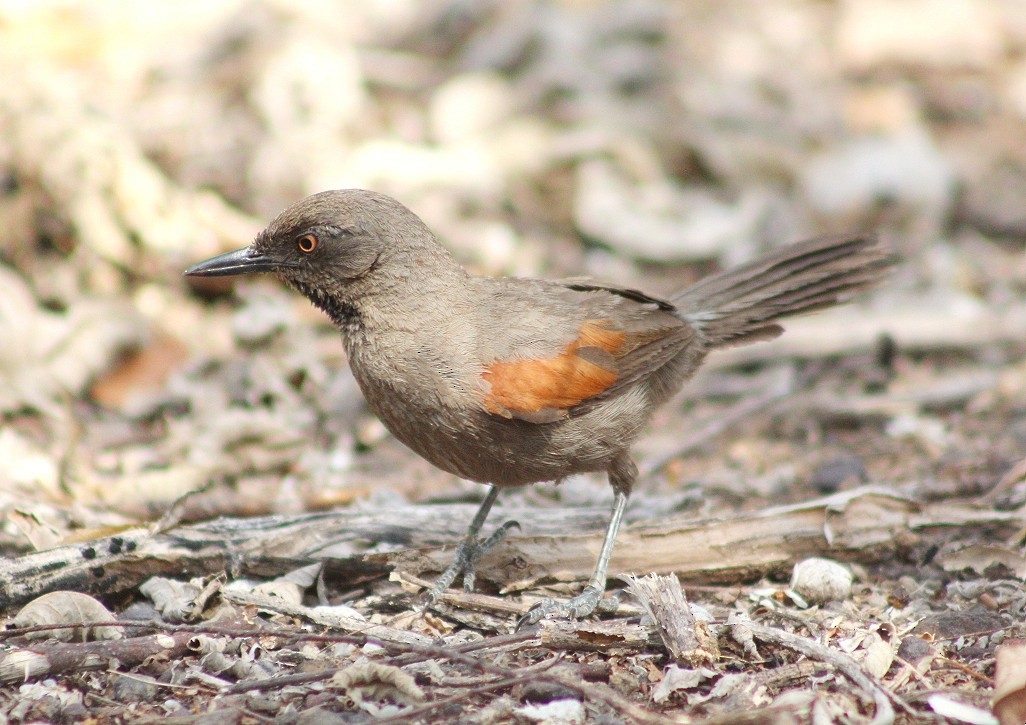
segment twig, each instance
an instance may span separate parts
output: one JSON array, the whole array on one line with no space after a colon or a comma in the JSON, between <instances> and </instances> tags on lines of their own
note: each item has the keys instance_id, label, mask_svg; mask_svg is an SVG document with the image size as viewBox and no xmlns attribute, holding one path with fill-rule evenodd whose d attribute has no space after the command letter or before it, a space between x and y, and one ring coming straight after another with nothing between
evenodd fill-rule
<instances>
[{"instance_id":1,"label":"twig","mask_svg":"<svg viewBox=\"0 0 1026 725\"><path fill-rule=\"evenodd\" d=\"M528 632L523 632L464 643L453 647L438 647L428 651L409 652L397 656L393 663L398 667L402 667L431 659L452 659L444 655L454 652L463 655L476 651L507 646L537 640L537 634ZM273 676L266 679L236 683L226 690L224 694L234 694L251 691L268 691L327 679L333 676L336 670L331 668L315 672L295 673ZM488 672L489 676L501 676L496 672Z\"/></svg>"},{"instance_id":2,"label":"twig","mask_svg":"<svg viewBox=\"0 0 1026 725\"><path fill-rule=\"evenodd\" d=\"M667 716L650 712L627 700L609 686L595 682L584 683L582 678L576 677L572 678L557 672L551 672L548 676L557 683L580 694L583 698L597 700L626 716L639 723L650 723L664 725L667 721Z\"/></svg>"},{"instance_id":3,"label":"twig","mask_svg":"<svg viewBox=\"0 0 1026 725\"><path fill-rule=\"evenodd\" d=\"M177 632L170 635L162 634L105 641L69 643L34 643L30 646L7 649L0 659L0 684L25 681L67 672L108 669L110 660L115 659L125 666L134 666L155 655L165 655L173 658L188 653L187 643L193 635L188 632Z\"/></svg>"},{"instance_id":4,"label":"twig","mask_svg":"<svg viewBox=\"0 0 1026 725\"><path fill-rule=\"evenodd\" d=\"M147 640L167 635L173 637L176 648L181 638L181 646L185 647L191 637L197 634L204 634L234 638L255 638L273 635L292 641L345 643L361 646L373 644L392 654L416 654L425 659L444 659L461 664L483 673L504 676L509 676L509 670L493 665L470 656L456 648L431 643L399 642L357 632L342 634L316 634L295 630L272 630L257 628L195 625L169 625L158 622L119 622L115 625L162 630L166 634L113 641L55 645L38 644L23 650L36 653L54 651L63 652L77 646L83 652L102 651L109 656L112 650L119 646L129 650L138 643L145 645ZM14 629L2 633L8 636L16 636L36 631L64 628L83 627L82 622L63 625L47 625ZM167 646L159 651L165 651L171 644L164 642ZM525 641L536 636L525 636ZM1 668L5 660L0 660Z\"/></svg>"},{"instance_id":5,"label":"twig","mask_svg":"<svg viewBox=\"0 0 1026 725\"><path fill-rule=\"evenodd\" d=\"M253 606L266 611L304 619L320 626L339 631L356 633L381 640L406 645L425 644L431 641L430 637L412 632L374 623L334 611L330 611L293 604L280 598L251 591L224 589L221 597L227 602L240 606Z\"/></svg>"},{"instance_id":6,"label":"twig","mask_svg":"<svg viewBox=\"0 0 1026 725\"><path fill-rule=\"evenodd\" d=\"M151 525L150 530L153 535L166 533L180 524L186 512L186 504L197 496L210 491L214 486L214 480L209 480L200 486L186 492L173 501L161 517Z\"/></svg>"},{"instance_id":7,"label":"twig","mask_svg":"<svg viewBox=\"0 0 1026 725\"><path fill-rule=\"evenodd\" d=\"M869 695L875 704L876 711L871 724L876 725L890 725L894 722L895 714L890 698L896 696L888 692L868 675L855 660L847 655L819 644L809 639L780 630L746 621L747 626L755 637L765 642L790 649L813 659L829 664Z\"/></svg>"},{"instance_id":8,"label":"twig","mask_svg":"<svg viewBox=\"0 0 1026 725\"><path fill-rule=\"evenodd\" d=\"M387 723L408 723L417 717L429 714L443 708L469 698L475 695L515 686L536 677L534 673L515 676L477 687L471 691L457 693L449 697L414 708L402 711L401 713L387 718L375 720L375 725L381 725Z\"/></svg>"},{"instance_id":9,"label":"twig","mask_svg":"<svg viewBox=\"0 0 1026 725\"><path fill-rule=\"evenodd\" d=\"M970 676L984 683L989 687L994 687L994 679L989 677L961 662L947 657L942 656L938 659L943 663L961 671Z\"/></svg>"},{"instance_id":10,"label":"twig","mask_svg":"<svg viewBox=\"0 0 1026 725\"><path fill-rule=\"evenodd\" d=\"M479 611L507 616L521 617L531 608L531 604L506 597L497 597L474 592L466 592L462 590L447 589L440 595L439 602L464 610ZM406 572L395 572L391 575L393 580L403 583L412 584L424 590L430 589L435 583Z\"/></svg>"},{"instance_id":11,"label":"twig","mask_svg":"<svg viewBox=\"0 0 1026 725\"><path fill-rule=\"evenodd\" d=\"M512 648L518 645L530 643L530 646L537 646L539 642L539 635L537 631L526 630L518 632L488 637L480 640L466 642L450 647L455 651L466 654L483 650L496 650L502 648ZM426 659L419 653L409 653L398 658L395 664L400 667Z\"/></svg>"},{"instance_id":12,"label":"twig","mask_svg":"<svg viewBox=\"0 0 1026 725\"><path fill-rule=\"evenodd\" d=\"M624 619L603 621L550 619L541 621L535 630L540 646L561 651L625 652L650 650L653 646L658 647L660 641L653 628Z\"/></svg>"},{"instance_id":13,"label":"twig","mask_svg":"<svg viewBox=\"0 0 1026 725\"><path fill-rule=\"evenodd\" d=\"M598 701L635 722L656 725L665 725L667 718L662 715L652 713L628 701L608 686L595 682L587 682L575 672L574 677L551 669L547 669L545 679L549 682L554 682L580 696L584 700ZM414 717L426 714L477 694L510 687L536 679L540 673L536 671L531 671L486 685L412 710L408 710L391 718L376 721L375 723L408 722ZM545 662L550 668L554 663Z\"/></svg>"},{"instance_id":14,"label":"twig","mask_svg":"<svg viewBox=\"0 0 1026 725\"><path fill-rule=\"evenodd\" d=\"M277 675L263 679L238 682L225 689L222 695L237 694L254 691L268 691L330 679L338 670L334 668L325 668L325 669L312 672L293 673L282 675Z\"/></svg>"}]
</instances>

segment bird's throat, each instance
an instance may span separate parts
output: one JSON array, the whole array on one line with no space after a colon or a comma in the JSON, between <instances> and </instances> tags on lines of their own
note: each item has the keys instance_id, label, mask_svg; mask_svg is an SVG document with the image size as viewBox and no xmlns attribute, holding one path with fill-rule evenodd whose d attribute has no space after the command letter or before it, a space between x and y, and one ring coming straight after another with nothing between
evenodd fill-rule
<instances>
[{"instance_id":1,"label":"bird's throat","mask_svg":"<svg viewBox=\"0 0 1026 725\"><path fill-rule=\"evenodd\" d=\"M354 332L360 328L362 323L360 312L354 304L317 288L300 282L292 282L292 286L310 300L315 306L324 311L336 326L344 333Z\"/></svg>"}]
</instances>

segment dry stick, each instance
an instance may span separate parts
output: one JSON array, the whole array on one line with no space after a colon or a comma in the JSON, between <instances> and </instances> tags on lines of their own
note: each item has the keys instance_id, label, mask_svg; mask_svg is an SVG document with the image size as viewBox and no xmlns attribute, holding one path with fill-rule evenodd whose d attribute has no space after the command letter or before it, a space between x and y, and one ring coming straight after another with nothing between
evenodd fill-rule
<instances>
[{"instance_id":1,"label":"dry stick","mask_svg":"<svg viewBox=\"0 0 1026 725\"><path fill-rule=\"evenodd\" d=\"M314 635L302 633L289 633L281 636L287 636L293 641L316 642L340 642L361 645L371 644L381 647L394 656L397 651L402 654L417 653L425 659L446 659L485 673L509 677L510 670L495 666L464 654L452 648L433 644L400 643L384 640L371 636L359 634L331 635ZM234 630L214 630L213 633L229 636L263 636L274 635L274 632L253 632ZM204 633L211 633L209 629L205 629Z\"/></svg>"},{"instance_id":2,"label":"dry stick","mask_svg":"<svg viewBox=\"0 0 1026 725\"><path fill-rule=\"evenodd\" d=\"M428 714L466 699L476 694L480 694L514 686L534 678L534 673L519 675L475 688L471 691L458 693L446 698L404 711L394 716L375 720L375 725L379 725L387 723L408 723L414 718Z\"/></svg>"},{"instance_id":3,"label":"dry stick","mask_svg":"<svg viewBox=\"0 0 1026 725\"><path fill-rule=\"evenodd\" d=\"M149 622L143 621L141 625L131 620L124 621L96 622L87 623L82 621L77 622L34 625L23 627L0 628L0 641L9 638L21 637L32 633L71 629L123 628L130 628L140 626L147 628L153 628Z\"/></svg>"},{"instance_id":4,"label":"dry stick","mask_svg":"<svg viewBox=\"0 0 1026 725\"><path fill-rule=\"evenodd\" d=\"M699 720L689 721L691 725L765 725L769 723L802 721L811 722L811 717L800 720L795 717L795 706L790 703L786 705L772 704L767 706L740 712L733 711Z\"/></svg>"},{"instance_id":5,"label":"dry stick","mask_svg":"<svg viewBox=\"0 0 1026 725\"><path fill-rule=\"evenodd\" d=\"M584 683L583 678L574 678L549 670L545 674L546 681L555 682L581 696L583 700L596 700L635 722L656 725L664 725L667 721L666 717L651 713L627 700L607 686L593 682ZM409 722L412 718L426 714L468 698L474 695L514 686L537 678L540 672L532 671L472 689L464 693L459 693L443 700L430 703L383 720L376 720L375 723L392 723ZM550 667L556 663L545 662Z\"/></svg>"},{"instance_id":6,"label":"dry stick","mask_svg":"<svg viewBox=\"0 0 1026 725\"><path fill-rule=\"evenodd\" d=\"M395 642L360 633L329 635L317 635L299 631L277 631L265 629L195 625L168 625L158 622L130 621L99 625L163 630L174 639L171 643L156 639L165 635L157 635L102 642L47 644L37 644L14 651L33 655L31 675L44 674L66 671L82 657L88 657L90 669L104 668L111 653L124 649L126 655L116 655L121 662L134 661L130 656L137 648L152 648L152 641L161 642L158 652L171 651L175 654L184 654L192 635L207 634L237 638L277 636L294 641L325 642L343 642L361 646L371 644L378 646L392 654L417 654L426 659L443 659L462 664L484 673L508 677L511 671L471 657L454 648L425 643ZM11 637L33 632L85 626L80 622L58 625L41 625L4 631L3 635ZM9 653L5 659L0 659L0 674L6 664L9 671L14 662ZM59 656L55 666L40 657ZM104 659L93 664L97 652L107 655Z\"/></svg>"},{"instance_id":7,"label":"dry stick","mask_svg":"<svg viewBox=\"0 0 1026 725\"><path fill-rule=\"evenodd\" d=\"M357 633L398 644L425 644L431 641L428 636L379 624L333 612L325 612L288 602L280 598L251 591L247 592L227 590L222 592L222 597L225 601L238 606L255 606L262 610L304 619L315 625L332 630Z\"/></svg>"},{"instance_id":8,"label":"dry stick","mask_svg":"<svg viewBox=\"0 0 1026 725\"><path fill-rule=\"evenodd\" d=\"M448 589L442 592L439 601L462 610L480 611L508 616L522 616L530 609L531 604L516 601L506 597L499 597L473 592L468 592L458 589ZM394 572L392 576L401 583L407 583L415 585L424 590L430 589L435 583L417 576L403 572Z\"/></svg>"},{"instance_id":9,"label":"dry stick","mask_svg":"<svg viewBox=\"0 0 1026 725\"><path fill-rule=\"evenodd\" d=\"M619 578L626 583L630 593L640 601L654 623L654 627L671 657L692 667L713 663L719 659L720 654L716 638L710 632L708 622L696 620L687 601L679 581L675 575L650 574L640 578L633 575L623 575Z\"/></svg>"},{"instance_id":10,"label":"dry stick","mask_svg":"<svg viewBox=\"0 0 1026 725\"><path fill-rule=\"evenodd\" d=\"M445 659L463 664L487 674L498 675L506 679L481 688L476 691L489 691L530 679L538 675L534 672L520 673L512 677L509 669L483 662L449 647L380 641L373 637L357 635L309 635L301 633L288 633L295 639L306 641L350 642L356 644L374 643L390 651L403 648L422 655L427 659ZM574 679L562 676L557 673L547 672L546 677L579 694L584 698L597 700L639 723L663 723L666 719L655 716L621 697L614 691L597 683L591 682L585 685L582 678ZM254 632L232 628L200 627L186 627L186 631L198 633L219 634L229 636L267 636L267 631ZM224 691L230 694L245 683L247 689L257 689L244 682ZM410 712L404 712L398 723L411 716ZM432 702L430 710L444 705ZM462 692L454 701L463 698ZM531 637L525 636L525 641Z\"/></svg>"},{"instance_id":11,"label":"dry stick","mask_svg":"<svg viewBox=\"0 0 1026 725\"><path fill-rule=\"evenodd\" d=\"M224 694L235 694L250 691L267 691L327 679L333 676L338 669L328 668L323 671L277 675L265 679L237 683L226 689ZM464 654L480 650L526 642L537 639L537 635L530 633L515 633L461 644L447 649ZM449 659L442 656L431 657L422 652L410 652L396 656L393 665L401 667L431 659ZM495 673L488 673L494 676L500 676Z\"/></svg>"},{"instance_id":12,"label":"dry stick","mask_svg":"<svg viewBox=\"0 0 1026 725\"><path fill-rule=\"evenodd\" d=\"M558 673L550 673L550 677L561 685L578 693L585 699L592 699L600 701L615 710L639 723L652 723L656 725L665 725L668 719L664 715L652 713L624 698L612 688L601 683L595 682L583 683L583 678L573 679Z\"/></svg>"},{"instance_id":13,"label":"dry stick","mask_svg":"<svg viewBox=\"0 0 1026 725\"><path fill-rule=\"evenodd\" d=\"M889 693L864 672L857 662L845 654L832 650L809 639L788 633L784 631L746 621L743 624L760 640L796 651L806 656L829 664L872 697L876 710L872 725L890 725L894 722L895 714L889 698L897 696Z\"/></svg>"},{"instance_id":14,"label":"dry stick","mask_svg":"<svg viewBox=\"0 0 1026 725\"><path fill-rule=\"evenodd\" d=\"M537 633L540 647L570 652L587 651L608 653L612 651L620 652L649 650L653 645L659 646L658 636L651 627L624 619L588 621L581 621L561 619L551 619L538 622Z\"/></svg>"},{"instance_id":15,"label":"dry stick","mask_svg":"<svg viewBox=\"0 0 1026 725\"><path fill-rule=\"evenodd\" d=\"M238 682L226 688L221 694L226 695L243 693L253 691L268 691L330 679L338 672L338 668L329 667L322 670L311 672L294 673L283 675L276 675L263 679Z\"/></svg>"},{"instance_id":16,"label":"dry stick","mask_svg":"<svg viewBox=\"0 0 1026 725\"><path fill-rule=\"evenodd\" d=\"M530 642L536 646L539 641L539 635L537 631L522 631L503 635L497 635L473 641L465 642L451 647L452 650L463 654L467 654L481 650L491 650L509 647ZM408 653L397 658L396 666L403 666L425 660L423 656L417 653Z\"/></svg>"},{"instance_id":17,"label":"dry stick","mask_svg":"<svg viewBox=\"0 0 1026 725\"><path fill-rule=\"evenodd\" d=\"M186 512L185 505L192 499L199 495L211 491L215 483L212 479L199 486L186 492L173 501L161 517L151 525L150 530L153 535L162 534L178 526L181 522Z\"/></svg>"},{"instance_id":18,"label":"dry stick","mask_svg":"<svg viewBox=\"0 0 1026 725\"><path fill-rule=\"evenodd\" d=\"M22 681L68 672L107 669L111 659L116 659L123 665L132 666L142 663L146 658L156 655L178 657L188 652L187 644L192 634L188 632L178 632L170 635L162 634L118 640L72 643L32 643L23 647L11 648L0 657L0 684Z\"/></svg>"},{"instance_id":19,"label":"dry stick","mask_svg":"<svg viewBox=\"0 0 1026 725\"><path fill-rule=\"evenodd\" d=\"M520 673L496 681L481 683L469 683L464 686L473 688L465 692L460 692L444 699L425 704L385 719L375 720L376 725L380 723L399 722L409 722L412 718L430 713L454 703L482 693L514 686L532 680L541 672L547 671L559 662L561 658L558 654L553 658L522 669Z\"/></svg>"},{"instance_id":20,"label":"dry stick","mask_svg":"<svg viewBox=\"0 0 1026 725\"><path fill-rule=\"evenodd\" d=\"M439 677L432 683L441 689L458 689L488 685L495 683L497 681L495 676L489 675L476 675L474 676L445 676Z\"/></svg>"},{"instance_id":21,"label":"dry stick","mask_svg":"<svg viewBox=\"0 0 1026 725\"><path fill-rule=\"evenodd\" d=\"M513 615L518 617L524 615L533 606L533 602L524 602L507 597L495 596L474 592L452 589L442 592L439 602L460 610L478 611L503 616ZM392 577L398 582L413 584L425 590L430 589L434 582L405 572L393 572ZM641 608L620 602L616 607L615 614L632 616L642 614Z\"/></svg>"},{"instance_id":22,"label":"dry stick","mask_svg":"<svg viewBox=\"0 0 1026 725\"><path fill-rule=\"evenodd\" d=\"M993 687L995 680L961 662L947 657L942 656L938 659L943 663L961 671L984 683L989 687Z\"/></svg>"},{"instance_id":23,"label":"dry stick","mask_svg":"<svg viewBox=\"0 0 1026 725\"><path fill-rule=\"evenodd\" d=\"M138 682L155 687L161 687L173 690L189 690L196 687L195 683L184 684L169 682L164 682L156 678L138 673L124 671L110 668L105 671L110 675ZM111 701L113 704L122 705L116 701Z\"/></svg>"}]
</instances>

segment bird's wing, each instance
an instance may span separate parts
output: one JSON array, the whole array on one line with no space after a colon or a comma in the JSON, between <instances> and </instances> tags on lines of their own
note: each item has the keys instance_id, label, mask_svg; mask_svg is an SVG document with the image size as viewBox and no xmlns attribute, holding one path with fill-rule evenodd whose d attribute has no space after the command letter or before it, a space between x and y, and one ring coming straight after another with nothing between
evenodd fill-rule
<instances>
[{"instance_id":1,"label":"bird's wing","mask_svg":"<svg viewBox=\"0 0 1026 725\"><path fill-rule=\"evenodd\" d=\"M486 364L481 372L484 409L491 414L538 423L549 423L580 413L597 403L619 394L631 384L648 377L681 351L693 337L693 329L672 312L672 305L635 291L583 283L574 279L555 290L547 289L542 296L551 299L558 309L587 316L575 331L567 332L556 329L540 332L533 328L532 334L551 337L545 345L521 344Z\"/></svg>"}]
</instances>

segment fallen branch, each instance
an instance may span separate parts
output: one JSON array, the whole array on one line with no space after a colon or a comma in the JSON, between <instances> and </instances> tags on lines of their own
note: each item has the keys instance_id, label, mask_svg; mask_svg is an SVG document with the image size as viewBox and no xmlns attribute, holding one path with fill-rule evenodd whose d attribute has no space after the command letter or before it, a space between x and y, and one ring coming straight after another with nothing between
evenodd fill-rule
<instances>
[{"instance_id":1,"label":"fallen branch","mask_svg":"<svg viewBox=\"0 0 1026 725\"><path fill-rule=\"evenodd\" d=\"M454 545L475 508L468 505L440 505L240 519L220 519L156 534L141 528L87 543L65 546L0 561L0 611L50 591L66 589L101 595L131 590L151 576L205 576L226 571L270 578L315 562L324 562L324 577L338 577L355 585L396 569L416 575L440 571L449 563ZM697 521L682 515L634 523L621 532L610 571L676 573L682 580L715 583L744 581L787 570L802 558L815 555L868 564L942 540L954 529L969 526L1003 537L1021 525L1022 511L998 511L978 505L945 501L922 505L886 490L866 487L837 495L729 518ZM510 536L484 559L478 567L480 578L504 586L507 591L527 589L540 581L576 581L589 576L601 541L607 510L603 509L499 509L494 518L515 518L522 523L522 533ZM377 543L394 550L374 554Z\"/></svg>"},{"instance_id":2,"label":"fallen branch","mask_svg":"<svg viewBox=\"0 0 1026 725\"><path fill-rule=\"evenodd\" d=\"M140 664L147 658L160 655L169 658L181 657L188 652L188 643L195 635L191 632L176 632L169 634L160 634L116 640L70 643L40 643L27 647L8 648L0 658L0 685L42 678L59 674L107 669L114 660L122 668L130 668Z\"/></svg>"}]
</instances>

